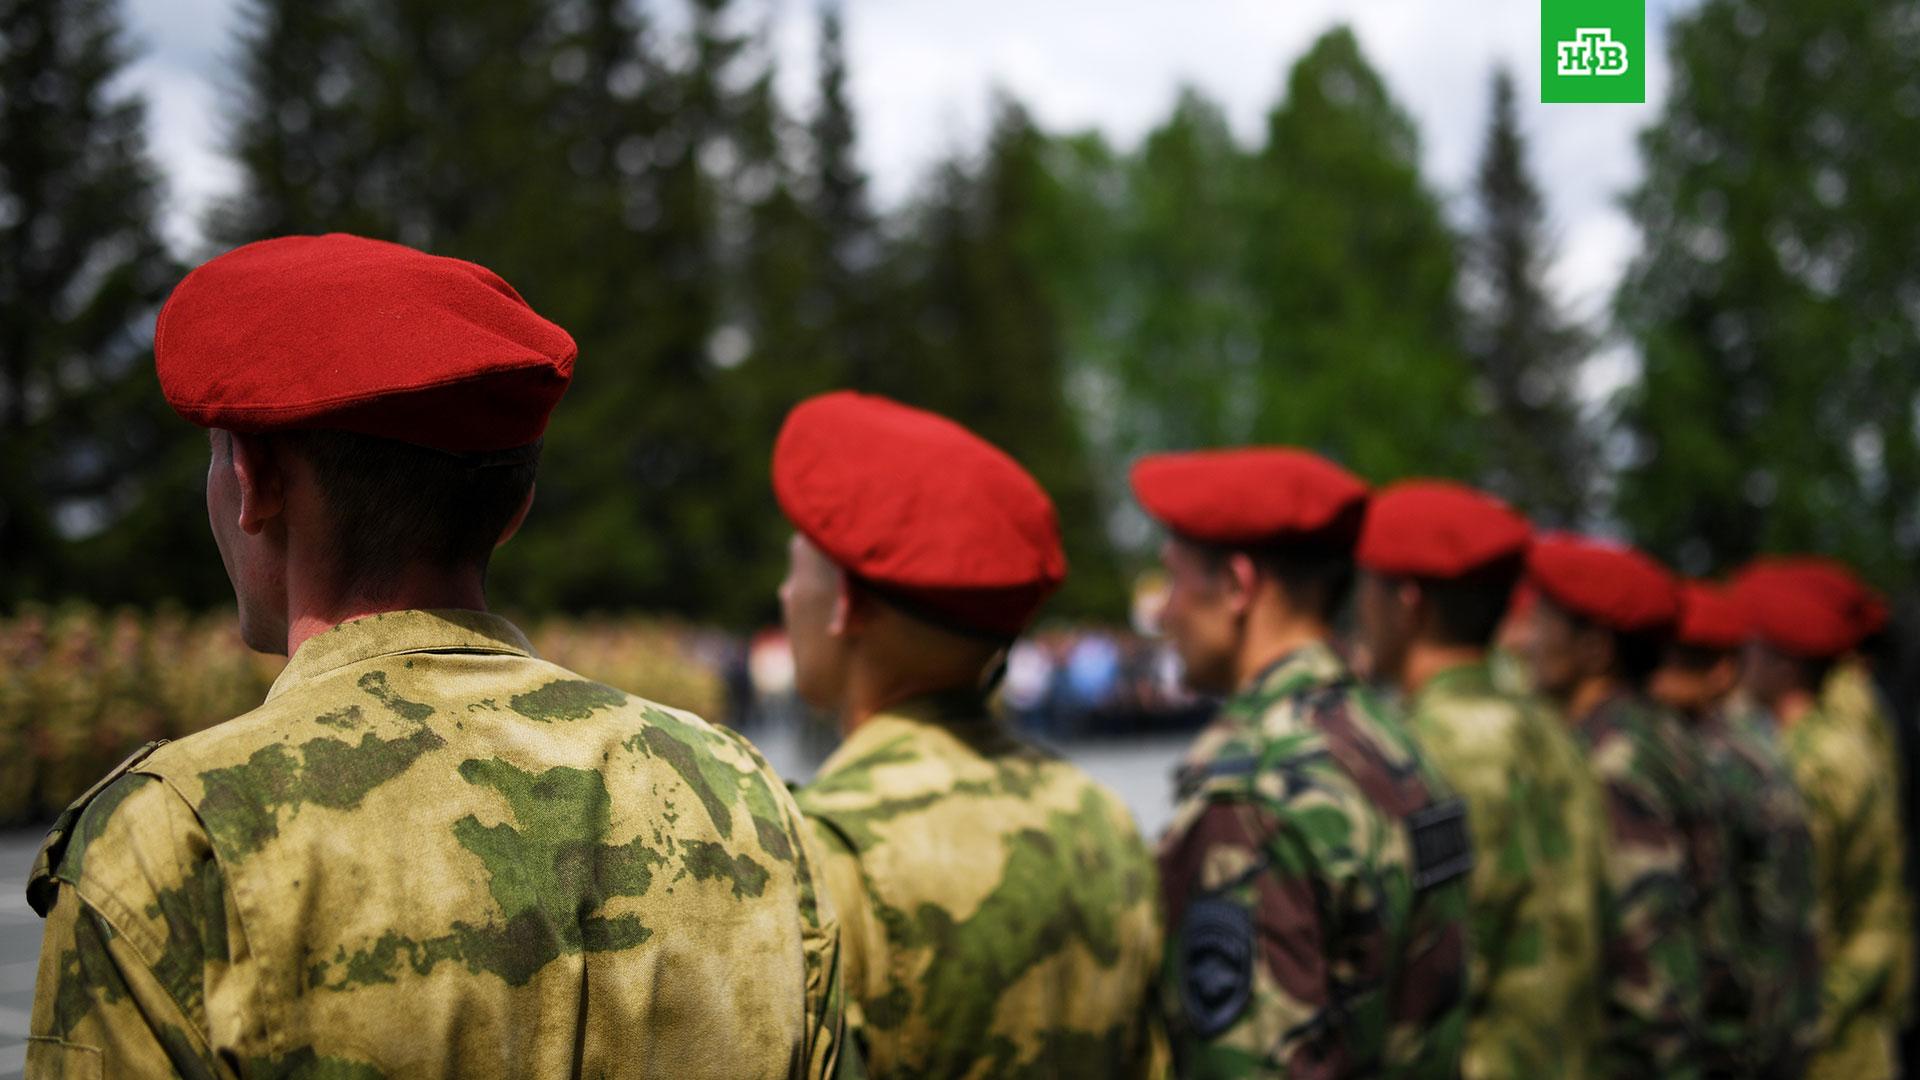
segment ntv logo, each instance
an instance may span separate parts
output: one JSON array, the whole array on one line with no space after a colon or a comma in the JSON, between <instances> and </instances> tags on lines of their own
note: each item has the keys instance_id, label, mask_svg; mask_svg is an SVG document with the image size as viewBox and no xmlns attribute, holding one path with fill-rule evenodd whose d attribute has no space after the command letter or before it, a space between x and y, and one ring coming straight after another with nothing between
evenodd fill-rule
<instances>
[{"instance_id":1,"label":"ntv logo","mask_svg":"<svg viewBox=\"0 0 1920 1080\"><path fill-rule=\"evenodd\" d=\"M1574 39L1556 42L1558 57L1558 76L1613 76L1624 75L1629 70L1628 47L1623 43L1613 41L1611 32L1604 28L1582 28L1577 30Z\"/></svg>"}]
</instances>

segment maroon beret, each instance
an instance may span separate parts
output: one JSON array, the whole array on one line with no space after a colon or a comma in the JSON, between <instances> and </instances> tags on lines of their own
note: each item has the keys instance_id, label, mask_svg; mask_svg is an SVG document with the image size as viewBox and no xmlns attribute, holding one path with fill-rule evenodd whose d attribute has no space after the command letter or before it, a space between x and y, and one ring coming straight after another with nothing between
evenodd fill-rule
<instances>
[{"instance_id":1,"label":"maroon beret","mask_svg":"<svg viewBox=\"0 0 1920 1080\"><path fill-rule=\"evenodd\" d=\"M1652 558L1629 546L1611 544L1563 533L1544 535L1535 540L1528 557L1528 576L1540 593L1562 609L1603 627L1625 634L1671 630L1679 615L1679 587L1673 576Z\"/></svg>"},{"instance_id":2,"label":"maroon beret","mask_svg":"<svg viewBox=\"0 0 1920 1080\"><path fill-rule=\"evenodd\" d=\"M1844 564L1834 559L1813 555L1764 557L1757 559L1742 571L1742 577L1756 573L1779 573L1796 577L1810 587L1819 591L1846 612L1857 633L1857 638L1848 648L1883 629L1888 619L1889 610L1883 597L1867 585Z\"/></svg>"},{"instance_id":3,"label":"maroon beret","mask_svg":"<svg viewBox=\"0 0 1920 1080\"><path fill-rule=\"evenodd\" d=\"M778 502L795 528L850 574L935 620L993 636L1017 636L1066 577L1067 566L1053 504L1039 484L1010 456L952 420L878 396L842 391L811 398L792 410L776 440L771 477Z\"/></svg>"},{"instance_id":4,"label":"maroon beret","mask_svg":"<svg viewBox=\"0 0 1920 1080\"><path fill-rule=\"evenodd\" d=\"M299 429L344 430L462 453L511 449L538 441L571 376L577 346L563 329L537 315L505 281L476 264L350 235L290 236L245 245L199 266L176 287L159 316L155 336L156 367L165 397L181 416L200 426L252 433Z\"/></svg>"},{"instance_id":5,"label":"maroon beret","mask_svg":"<svg viewBox=\"0 0 1920 1080\"><path fill-rule=\"evenodd\" d=\"M1496 498L1466 486L1446 481L1406 481L1386 487L1371 498L1354 556L1360 567L1382 574L1447 580L1459 578L1524 555L1532 539L1528 521Z\"/></svg>"},{"instance_id":6,"label":"maroon beret","mask_svg":"<svg viewBox=\"0 0 1920 1080\"><path fill-rule=\"evenodd\" d=\"M1832 658L1855 648L1866 635L1865 625L1857 605L1861 597L1831 574L1830 568L1793 560L1761 560L1745 568L1735 578L1733 591L1754 636L1787 654L1814 659Z\"/></svg>"},{"instance_id":7,"label":"maroon beret","mask_svg":"<svg viewBox=\"0 0 1920 1080\"><path fill-rule=\"evenodd\" d=\"M1191 540L1222 545L1294 545L1350 549L1358 533L1368 494L1367 486L1352 474L1318 455L1292 448L1260 447L1150 455L1137 462L1130 473L1133 492L1146 512L1174 533Z\"/></svg>"},{"instance_id":8,"label":"maroon beret","mask_svg":"<svg viewBox=\"0 0 1920 1080\"><path fill-rule=\"evenodd\" d=\"M1727 591L1703 582L1684 582L1681 588L1681 607L1674 640L1679 644L1702 649L1724 651L1733 650L1743 644L1749 633L1748 622L1740 605Z\"/></svg>"}]
</instances>

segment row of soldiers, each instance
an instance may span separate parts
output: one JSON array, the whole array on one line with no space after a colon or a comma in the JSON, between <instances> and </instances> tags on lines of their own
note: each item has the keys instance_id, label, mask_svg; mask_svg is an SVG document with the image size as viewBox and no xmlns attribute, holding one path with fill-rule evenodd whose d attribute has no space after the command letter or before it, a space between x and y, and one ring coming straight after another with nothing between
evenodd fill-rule
<instances>
[{"instance_id":1,"label":"row of soldiers","mask_svg":"<svg viewBox=\"0 0 1920 1080\"><path fill-rule=\"evenodd\" d=\"M27 895L46 923L27 1060L28 1076L440 1077L1889 1076L1907 1001L1909 926L1885 723L1854 655L1885 613L1849 574L1817 559L1756 564L1726 590L1686 585L1634 550L1534 530L1497 500L1454 484L1410 481L1378 491L1302 450L1259 448L1151 456L1132 471L1134 496L1167 530L1164 629L1193 685L1225 700L1178 770L1176 818L1155 856L1118 800L1069 763L1009 732L989 703L1001 661L1068 571L1051 500L1015 460L948 419L848 391L803 402L778 433L771 487L794 532L780 599L802 697L838 717L845 738L811 783L792 793L738 734L547 664L484 602L487 559L530 512L541 436L573 373L574 343L483 267L339 234L261 241L211 260L180 283L155 326L156 366L168 402L211 434L206 506L250 647L291 657L260 708L177 742L145 747L62 814L40 852ZM1338 648L1334 624L1352 600L1354 635Z\"/></svg>"}]
</instances>

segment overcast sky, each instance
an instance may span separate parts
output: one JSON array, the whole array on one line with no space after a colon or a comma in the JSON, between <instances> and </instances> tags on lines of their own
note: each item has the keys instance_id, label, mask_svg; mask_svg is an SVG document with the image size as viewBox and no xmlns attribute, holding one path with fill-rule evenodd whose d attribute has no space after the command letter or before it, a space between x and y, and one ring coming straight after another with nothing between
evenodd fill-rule
<instances>
[{"instance_id":1,"label":"overcast sky","mask_svg":"<svg viewBox=\"0 0 1920 1080\"><path fill-rule=\"evenodd\" d=\"M861 124L861 151L884 205L912 191L932 161L954 148L978 144L993 87L1006 88L1052 131L1097 127L1121 145L1130 145L1168 113L1179 85L1191 82L1224 106L1240 135L1254 142L1293 62L1326 27L1345 20L1420 127L1428 179L1457 215L1467 192L1486 121L1490 69L1503 62L1516 72L1534 170L1545 188L1559 243L1556 284L1578 310L1597 313L1633 250L1635 238L1617 203L1639 172L1634 135L1653 119L1667 86L1663 23L1685 0L1651 0L1647 105L1538 105L1539 0L1159 0L845 0L852 85ZM127 0L139 59L128 77L150 99L153 147L171 182L167 234L184 255L197 247L199 214L209 197L232 186L234 172L218 152L226 68L233 51L235 0ZM805 106L811 90L816 9L813 0L773 0L783 88L794 105ZM1601 393L1620 377L1618 358L1596 365L1589 390Z\"/></svg>"}]
</instances>

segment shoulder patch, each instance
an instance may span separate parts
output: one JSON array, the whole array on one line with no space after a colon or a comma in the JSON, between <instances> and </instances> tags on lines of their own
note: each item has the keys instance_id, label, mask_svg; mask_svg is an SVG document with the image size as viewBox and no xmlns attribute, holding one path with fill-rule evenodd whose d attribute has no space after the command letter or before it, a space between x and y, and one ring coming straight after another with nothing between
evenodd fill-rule
<instances>
[{"instance_id":1,"label":"shoulder patch","mask_svg":"<svg viewBox=\"0 0 1920 1080\"><path fill-rule=\"evenodd\" d=\"M43 919L52 908L56 898L53 876L73 836L74 830L87 806L111 785L158 750L168 740L159 740L147 744L134 752L76 799L58 816L46 836L36 858L27 886L28 903Z\"/></svg>"},{"instance_id":2,"label":"shoulder patch","mask_svg":"<svg viewBox=\"0 0 1920 1080\"><path fill-rule=\"evenodd\" d=\"M1475 862L1467 828L1465 804L1460 798L1450 798L1415 811L1406 818L1414 858L1413 881L1416 890L1426 890L1466 875Z\"/></svg>"},{"instance_id":3,"label":"shoulder patch","mask_svg":"<svg viewBox=\"0 0 1920 1080\"><path fill-rule=\"evenodd\" d=\"M1179 993L1189 1029L1200 1039L1210 1039L1225 1031L1244 1013L1251 1000L1254 933L1251 913L1244 907L1218 897L1203 897L1193 902L1184 914L1179 932Z\"/></svg>"}]
</instances>

